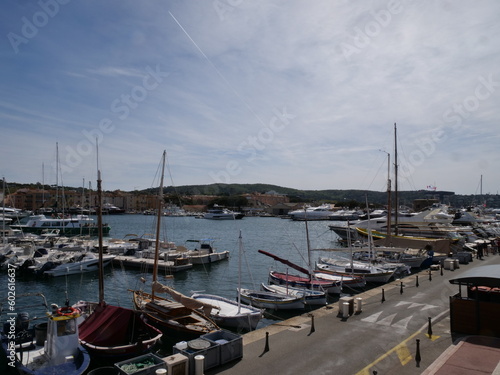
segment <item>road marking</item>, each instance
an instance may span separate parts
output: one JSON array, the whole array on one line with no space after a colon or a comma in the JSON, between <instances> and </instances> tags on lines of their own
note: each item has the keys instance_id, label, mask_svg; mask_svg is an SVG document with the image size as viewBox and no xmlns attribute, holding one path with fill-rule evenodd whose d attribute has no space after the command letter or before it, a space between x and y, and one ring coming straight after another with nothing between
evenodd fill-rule
<instances>
[{"instance_id":1,"label":"road marking","mask_svg":"<svg viewBox=\"0 0 500 375\"><path fill-rule=\"evenodd\" d=\"M355 374L358 375L370 375L370 369L393 353L396 352L400 361L403 366L405 365L413 358L410 353L406 344L415 337L423 332L428 325L424 324L419 330L391 349L387 352L383 354L374 361ZM443 316L450 312L446 310L443 311L433 319L438 320ZM433 335L429 338L433 341L439 338L441 336ZM375 315L379 316L381 314L374 314L370 317L365 319L369 319ZM425 336L430 337L426 333Z\"/></svg>"},{"instance_id":2,"label":"road marking","mask_svg":"<svg viewBox=\"0 0 500 375\"><path fill-rule=\"evenodd\" d=\"M377 321L379 317L382 313L382 311L371 315L366 318L361 319L361 321L372 323L378 322Z\"/></svg>"},{"instance_id":3,"label":"road marking","mask_svg":"<svg viewBox=\"0 0 500 375\"><path fill-rule=\"evenodd\" d=\"M414 316L410 316L406 318L401 320L394 324L392 325L395 327L397 327L407 329L407 326L409 322L413 317Z\"/></svg>"},{"instance_id":4,"label":"road marking","mask_svg":"<svg viewBox=\"0 0 500 375\"><path fill-rule=\"evenodd\" d=\"M405 365L412 360L413 357L412 356L406 344L401 344L396 350L396 352L400 361L403 366Z\"/></svg>"},{"instance_id":5,"label":"road marking","mask_svg":"<svg viewBox=\"0 0 500 375\"><path fill-rule=\"evenodd\" d=\"M422 332L417 331L406 339L397 345L387 352L382 355L373 362L368 365L361 370L355 375L365 375L369 374L369 370L378 363L386 358L393 353L396 352L400 361L403 365L407 364L412 358L411 354L409 354L409 351L406 345L407 342L412 339L416 336ZM404 350L406 347L406 353ZM401 352L401 357L400 355Z\"/></svg>"}]
</instances>

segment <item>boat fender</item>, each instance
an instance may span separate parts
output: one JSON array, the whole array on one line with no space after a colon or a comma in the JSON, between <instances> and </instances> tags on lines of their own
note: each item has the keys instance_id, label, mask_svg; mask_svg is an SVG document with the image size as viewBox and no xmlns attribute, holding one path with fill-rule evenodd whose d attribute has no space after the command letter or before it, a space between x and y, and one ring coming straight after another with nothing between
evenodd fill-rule
<instances>
[{"instance_id":1,"label":"boat fender","mask_svg":"<svg viewBox=\"0 0 500 375\"><path fill-rule=\"evenodd\" d=\"M74 315L78 313L78 311L77 309L70 306L66 307L62 307L57 309L56 311L56 315L63 316L70 316Z\"/></svg>"}]
</instances>

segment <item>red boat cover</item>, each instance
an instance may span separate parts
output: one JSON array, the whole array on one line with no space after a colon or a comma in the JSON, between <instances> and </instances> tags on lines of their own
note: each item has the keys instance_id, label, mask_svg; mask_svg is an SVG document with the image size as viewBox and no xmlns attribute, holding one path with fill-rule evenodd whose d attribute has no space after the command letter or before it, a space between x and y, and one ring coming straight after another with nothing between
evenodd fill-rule
<instances>
[{"instance_id":1,"label":"red boat cover","mask_svg":"<svg viewBox=\"0 0 500 375\"><path fill-rule=\"evenodd\" d=\"M144 341L151 338L158 334L156 329L145 322L132 310L116 306L108 305L103 306L98 306L92 314L84 321L79 326L79 338L83 341L96 346L104 346L108 347L115 346L126 345L138 340L140 335Z\"/></svg>"}]
</instances>

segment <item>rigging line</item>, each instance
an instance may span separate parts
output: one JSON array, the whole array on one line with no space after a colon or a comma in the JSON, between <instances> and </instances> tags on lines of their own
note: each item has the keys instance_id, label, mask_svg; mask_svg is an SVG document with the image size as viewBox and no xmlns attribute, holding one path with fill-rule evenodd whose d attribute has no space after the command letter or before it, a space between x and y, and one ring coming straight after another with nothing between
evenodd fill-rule
<instances>
[{"instance_id":1,"label":"rigging line","mask_svg":"<svg viewBox=\"0 0 500 375\"><path fill-rule=\"evenodd\" d=\"M184 28L171 12L169 11L170 15L185 34L202 55L213 68L219 76L226 84L231 90L242 102L247 108L263 126L267 126L264 122L255 112L251 107L244 99L234 88L229 82L222 74L219 70L206 54L203 51Z\"/></svg>"}]
</instances>

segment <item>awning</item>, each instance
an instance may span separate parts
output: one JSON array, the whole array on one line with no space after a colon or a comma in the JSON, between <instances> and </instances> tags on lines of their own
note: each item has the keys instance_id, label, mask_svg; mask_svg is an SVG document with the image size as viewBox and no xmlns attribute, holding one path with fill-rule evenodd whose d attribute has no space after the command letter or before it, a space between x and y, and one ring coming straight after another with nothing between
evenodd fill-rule
<instances>
[{"instance_id":1,"label":"awning","mask_svg":"<svg viewBox=\"0 0 500 375\"><path fill-rule=\"evenodd\" d=\"M450 280L450 284L469 284L485 286L494 287L500 287L500 265L488 265L484 266L479 266L469 270L463 273L460 277Z\"/></svg>"}]
</instances>

